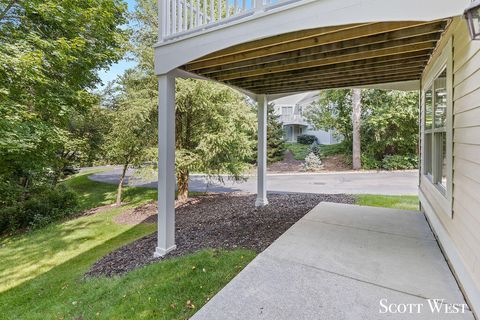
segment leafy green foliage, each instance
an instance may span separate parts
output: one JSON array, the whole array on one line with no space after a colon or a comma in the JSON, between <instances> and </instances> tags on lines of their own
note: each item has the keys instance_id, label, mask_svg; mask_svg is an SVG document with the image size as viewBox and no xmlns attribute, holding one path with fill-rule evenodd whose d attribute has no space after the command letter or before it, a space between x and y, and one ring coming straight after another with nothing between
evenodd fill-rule
<instances>
[{"instance_id":1,"label":"leafy green foliage","mask_svg":"<svg viewBox=\"0 0 480 320\"><path fill-rule=\"evenodd\" d=\"M310 145L315 142L317 142L317 140L316 136L312 135L302 134L297 137L297 143L306 145Z\"/></svg>"},{"instance_id":2,"label":"leafy green foliage","mask_svg":"<svg viewBox=\"0 0 480 320\"><path fill-rule=\"evenodd\" d=\"M93 161L95 150L101 142L101 129L93 128L103 113L93 107L98 99L90 92L99 81L97 72L120 59L123 55L126 33L120 26L126 22L125 16L126 6L119 0L87 0L83 1L65 0L7 0L0 3L0 179L0 206L24 206L22 202L42 195L46 188L52 189L62 176L63 169L73 163Z\"/></svg>"},{"instance_id":3,"label":"leafy green foliage","mask_svg":"<svg viewBox=\"0 0 480 320\"><path fill-rule=\"evenodd\" d=\"M267 111L267 159L269 163L271 163L283 160L285 151L285 142L284 137L283 126L279 119L280 116L274 113L274 104L269 104Z\"/></svg>"},{"instance_id":4,"label":"leafy green foliage","mask_svg":"<svg viewBox=\"0 0 480 320\"><path fill-rule=\"evenodd\" d=\"M157 123L156 94L149 94L146 91L142 82L142 75L132 70L128 70L120 81L121 88L115 106L116 110L113 112L111 129L106 138L106 146L105 144L107 158L113 163L125 165L139 165L146 161L156 160L155 148L157 137Z\"/></svg>"},{"instance_id":5,"label":"leafy green foliage","mask_svg":"<svg viewBox=\"0 0 480 320\"><path fill-rule=\"evenodd\" d=\"M362 161L363 167L371 169L382 168L382 161L386 156L397 155L409 157L417 153L418 133L418 93L369 89L362 91L361 137ZM345 153L351 153L352 145L352 126L351 122L352 110L352 103L351 90L341 90L330 90L322 91L319 100L304 111L304 116L316 127L320 129L329 129L334 128L338 134L344 138ZM387 164L385 168L392 167Z\"/></svg>"},{"instance_id":6,"label":"leafy green foliage","mask_svg":"<svg viewBox=\"0 0 480 320\"><path fill-rule=\"evenodd\" d=\"M74 212L77 204L77 198L75 193L64 186L59 186L54 189L48 188L43 188L39 190L34 190L27 199L21 202L17 202L10 206L0 208L0 228L1 232L14 231L18 229L43 227L52 222L67 216Z\"/></svg>"},{"instance_id":7,"label":"leafy green foliage","mask_svg":"<svg viewBox=\"0 0 480 320\"><path fill-rule=\"evenodd\" d=\"M212 176L226 173L230 174L238 180L247 168L248 159L252 157L255 143L251 138L255 130L255 116L250 106L246 104L244 97L233 90L224 86L205 81L178 79L177 85L176 99L177 103L176 116L176 141L177 155L176 159L177 171L185 170L202 172Z\"/></svg>"},{"instance_id":8,"label":"leafy green foliage","mask_svg":"<svg viewBox=\"0 0 480 320\"><path fill-rule=\"evenodd\" d=\"M398 155L386 155L382 161L382 168L389 170L398 170L413 169L417 168L418 162L418 157L413 155L404 155L406 156Z\"/></svg>"}]
</instances>

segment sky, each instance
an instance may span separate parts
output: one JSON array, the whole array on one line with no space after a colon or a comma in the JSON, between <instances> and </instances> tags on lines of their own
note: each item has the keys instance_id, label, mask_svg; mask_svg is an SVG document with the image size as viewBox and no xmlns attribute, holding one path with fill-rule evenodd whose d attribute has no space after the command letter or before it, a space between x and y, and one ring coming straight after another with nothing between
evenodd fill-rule
<instances>
[{"instance_id":1,"label":"sky","mask_svg":"<svg viewBox=\"0 0 480 320\"><path fill-rule=\"evenodd\" d=\"M117 78L118 75L120 75L127 69L135 66L135 62L131 61L128 61L124 59L115 64L112 65L109 69L110 70L104 70L99 72L100 79L102 80L103 84L104 85L99 85L98 88L100 89L105 86L108 82L113 80ZM128 7L128 9L131 13L134 9L134 5L135 7L136 0L122 0L127 3Z\"/></svg>"}]
</instances>

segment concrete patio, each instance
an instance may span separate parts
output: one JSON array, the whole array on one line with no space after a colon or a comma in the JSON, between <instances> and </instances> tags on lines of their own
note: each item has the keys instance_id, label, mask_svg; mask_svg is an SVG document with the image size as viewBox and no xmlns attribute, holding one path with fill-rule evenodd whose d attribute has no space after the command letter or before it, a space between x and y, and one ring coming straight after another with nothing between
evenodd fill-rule
<instances>
[{"instance_id":1,"label":"concrete patio","mask_svg":"<svg viewBox=\"0 0 480 320\"><path fill-rule=\"evenodd\" d=\"M191 318L196 320L233 319L474 319L452 274L423 214L416 212L328 203L321 203L286 232L255 259L236 277ZM451 312L453 303L465 308L464 313L445 313L446 306ZM435 302L428 299L445 299L438 305L442 311L431 311L430 303L435 307Z\"/></svg>"}]
</instances>

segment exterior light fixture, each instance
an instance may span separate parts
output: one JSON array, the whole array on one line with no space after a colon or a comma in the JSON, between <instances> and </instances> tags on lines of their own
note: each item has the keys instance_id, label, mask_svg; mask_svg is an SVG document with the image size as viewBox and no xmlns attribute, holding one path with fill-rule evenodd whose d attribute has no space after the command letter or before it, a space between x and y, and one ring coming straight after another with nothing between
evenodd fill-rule
<instances>
[{"instance_id":1,"label":"exterior light fixture","mask_svg":"<svg viewBox=\"0 0 480 320\"><path fill-rule=\"evenodd\" d=\"M464 15L467 21L468 26L470 34L472 40L480 40L480 0L474 0L466 10L465 9Z\"/></svg>"}]
</instances>

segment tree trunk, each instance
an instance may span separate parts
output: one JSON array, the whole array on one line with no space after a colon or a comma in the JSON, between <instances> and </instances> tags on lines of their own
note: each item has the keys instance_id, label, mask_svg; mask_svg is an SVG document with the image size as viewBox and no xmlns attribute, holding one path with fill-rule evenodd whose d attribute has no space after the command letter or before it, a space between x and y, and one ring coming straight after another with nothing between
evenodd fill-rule
<instances>
[{"instance_id":1,"label":"tree trunk","mask_svg":"<svg viewBox=\"0 0 480 320\"><path fill-rule=\"evenodd\" d=\"M188 199L189 179L189 171L187 170L181 170L177 173L177 177L178 193L177 198L179 202L184 202Z\"/></svg>"},{"instance_id":2,"label":"tree trunk","mask_svg":"<svg viewBox=\"0 0 480 320\"><path fill-rule=\"evenodd\" d=\"M361 170L361 138L360 134L361 118L361 95L362 91L359 89L353 89L352 96L353 108L352 115L353 137L353 151L352 149L353 157L353 170Z\"/></svg>"},{"instance_id":3,"label":"tree trunk","mask_svg":"<svg viewBox=\"0 0 480 320\"><path fill-rule=\"evenodd\" d=\"M128 163L124 164L124 165L118 186L117 193L116 202L116 206L121 206L122 192L123 185L126 174L126 172L128 168Z\"/></svg>"}]
</instances>

